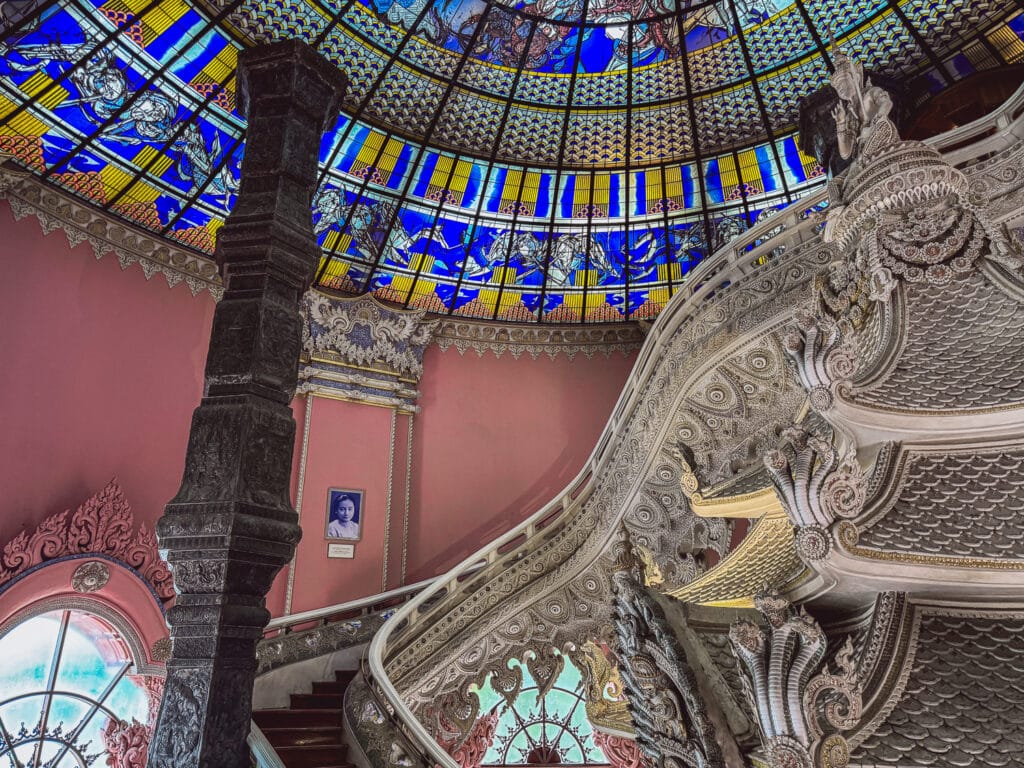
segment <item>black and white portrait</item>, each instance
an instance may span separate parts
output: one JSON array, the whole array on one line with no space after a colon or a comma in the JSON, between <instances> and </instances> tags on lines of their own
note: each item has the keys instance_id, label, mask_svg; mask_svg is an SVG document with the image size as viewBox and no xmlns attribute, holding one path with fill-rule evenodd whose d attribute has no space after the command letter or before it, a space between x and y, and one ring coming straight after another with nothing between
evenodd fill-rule
<instances>
[{"instance_id":1,"label":"black and white portrait","mask_svg":"<svg viewBox=\"0 0 1024 768\"><path fill-rule=\"evenodd\" d=\"M358 540L361 535L362 512L364 492L358 490L330 488L328 492L328 501L326 539Z\"/></svg>"}]
</instances>

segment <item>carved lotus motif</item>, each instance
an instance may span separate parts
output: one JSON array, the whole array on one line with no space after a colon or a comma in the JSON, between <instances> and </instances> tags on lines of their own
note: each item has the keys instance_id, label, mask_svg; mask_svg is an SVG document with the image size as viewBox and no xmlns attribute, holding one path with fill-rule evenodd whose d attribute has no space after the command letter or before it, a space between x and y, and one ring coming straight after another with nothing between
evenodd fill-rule
<instances>
[{"instance_id":1,"label":"carved lotus motif","mask_svg":"<svg viewBox=\"0 0 1024 768\"><path fill-rule=\"evenodd\" d=\"M75 591L81 593L89 593L101 590L109 582L110 574L106 565L99 561L89 561L78 567L73 574L71 582Z\"/></svg>"},{"instance_id":2,"label":"carved lotus motif","mask_svg":"<svg viewBox=\"0 0 1024 768\"><path fill-rule=\"evenodd\" d=\"M822 560L829 554L831 543L828 533L821 527L813 525L798 529L796 536L796 547L801 559L807 562Z\"/></svg>"},{"instance_id":3,"label":"carved lotus motif","mask_svg":"<svg viewBox=\"0 0 1024 768\"><path fill-rule=\"evenodd\" d=\"M154 661L161 662L165 662L170 658L172 647L170 637L163 637L154 641L151 647L151 655Z\"/></svg>"}]
</instances>

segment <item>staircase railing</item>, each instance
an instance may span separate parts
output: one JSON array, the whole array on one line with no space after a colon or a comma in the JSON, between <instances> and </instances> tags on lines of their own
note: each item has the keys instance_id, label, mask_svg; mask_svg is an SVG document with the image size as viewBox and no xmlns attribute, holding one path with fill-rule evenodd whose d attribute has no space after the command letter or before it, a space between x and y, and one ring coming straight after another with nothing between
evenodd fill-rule
<instances>
[{"instance_id":1,"label":"staircase railing","mask_svg":"<svg viewBox=\"0 0 1024 768\"><path fill-rule=\"evenodd\" d=\"M579 512L594 490L595 482L611 459L624 427L642 401L644 390L659 366L663 350L679 329L703 303L712 299L717 291L744 278L791 252L796 246L817 238L823 218L811 211L828 201L828 189L820 188L749 229L696 267L656 320L595 449L575 479L559 495L519 525L480 549L404 604L374 637L369 647L366 667L369 685L406 738L419 749L427 764L450 768L459 767L412 712L388 676L386 665L391 655L433 617L429 615L444 604L455 604L460 596L479 590L492 569L473 578L473 572L483 563L490 565L512 564L530 550L539 537L547 538ZM951 163L958 165L999 152L1024 138L1024 86L1000 108L984 118L929 140L929 144L944 152Z\"/></svg>"},{"instance_id":2,"label":"staircase railing","mask_svg":"<svg viewBox=\"0 0 1024 768\"><path fill-rule=\"evenodd\" d=\"M273 619L268 623L264 631L265 638L293 632L296 627L307 625L325 626L333 618L343 614L346 618L369 613L408 601L411 597L438 580L444 575L434 577L384 592L345 602L311 610L290 614Z\"/></svg>"},{"instance_id":3,"label":"staircase railing","mask_svg":"<svg viewBox=\"0 0 1024 768\"><path fill-rule=\"evenodd\" d=\"M265 640L290 634L300 628L304 632L316 628L324 627L336 621L346 621L359 617L364 617L402 604L444 576L436 576L418 582L380 593L312 610L285 615L271 620L263 631ZM248 743L257 768L285 768L278 754L256 723L252 720ZM478 563L478 568L484 564Z\"/></svg>"}]
</instances>

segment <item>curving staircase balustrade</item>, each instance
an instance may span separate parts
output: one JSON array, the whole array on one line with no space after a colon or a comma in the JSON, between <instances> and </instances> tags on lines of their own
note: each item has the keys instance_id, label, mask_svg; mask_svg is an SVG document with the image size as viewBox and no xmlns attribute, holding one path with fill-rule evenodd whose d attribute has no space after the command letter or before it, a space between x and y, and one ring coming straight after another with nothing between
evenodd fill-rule
<instances>
[{"instance_id":1,"label":"curving staircase balustrade","mask_svg":"<svg viewBox=\"0 0 1024 768\"><path fill-rule=\"evenodd\" d=\"M403 735L419 750L427 763L448 768L459 767L412 712L388 677L388 661L397 649L413 641L418 631L436 616L454 609L462 597L483 588L492 572L503 569L525 556L539 539L547 539L581 510L593 491L595 480L606 468L621 439L626 422L641 403L646 385L657 372L666 343L702 303L713 300L717 291L754 274L764 264L804 242L817 238L821 223L814 209L827 201L826 189L820 189L764 220L699 265L655 321L595 450L576 477L561 494L523 522L466 559L403 606L373 638L364 667L370 686Z\"/></svg>"},{"instance_id":2,"label":"curving staircase balustrade","mask_svg":"<svg viewBox=\"0 0 1024 768\"><path fill-rule=\"evenodd\" d=\"M373 595L320 608L281 616L270 621L264 631L264 638L258 646L259 674L263 674L279 666L339 650L338 633L332 631L342 624L358 627L362 632L341 633L349 645L365 643L368 637L381 626L397 607L436 582L440 577L433 577L422 581ZM262 712L257 711L253 715L248 743L257 768L288 768L280 755L257 722ZM297 643L290 643L290 639L298 639ZM338 673L339 683L343 673Z\"/></svg>"},{"instance_id":3,"label":"curving staircase balustrade","mask_svg":"<svg viewBox=\"0 0 1024 768\"><path fill-rule=\"evenodd\" d=\"M764 266L783 260L800 245L818 239L824 217L818 210L828 205L828 189L823 187L752 227L699 265L655 321L596 448L578 475L559 496L507 533L494 540L418 593L387 622L372 640L363 669L368 683L395 725L428 765L459 768L407 705L389 675L389 664L400 650L415 642L420 631L443 615L452 615L465 597L487 587L488 580L527 555L538 542L550 539L584 507L615 451L621 449L627 423L642 404L646 386L657 375L668 341L684 326L697 309L715 300L717 292L729 285L755 278ZM1024 140L1024 86L998 110L983 118L928 141L958 167L981 161Z\"/></svg>"},{"instance_id":4,"label":"curving staircase balustrade","mask_svg":"<svg viewBox=\"0 0 1024 768\"><path fill-rule=\"evenodd\" d=\"M341 615L350 618L354 615L367 615L385 607L399 604L408 600L425 588L436 582L442 576L438 576L384 592L353 600L316 609L286 615L271 620L264 629L264 638L268 639L293 633L299 628L307 628L311 624L321 628L331 622L332 618Z\"/></svg>"}]
</instances>

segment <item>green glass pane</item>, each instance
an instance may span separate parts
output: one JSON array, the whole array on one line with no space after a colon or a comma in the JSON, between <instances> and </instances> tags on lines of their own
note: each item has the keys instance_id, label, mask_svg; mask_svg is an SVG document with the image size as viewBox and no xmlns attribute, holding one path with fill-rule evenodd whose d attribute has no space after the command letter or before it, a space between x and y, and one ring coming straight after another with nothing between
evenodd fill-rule
<instances>
[{"instance_id":1,"label":"green glass pane","mask_svg":"<svg viewBox=\"0 0 1024 768\"><path fill-rule=\"evenodd\" d=\"M523 669L523 689L511 707L504 705L499 698L487 692L489 679L481 691L482 712L492 711L483 702L499 707L499 718L494 740L483 758L483 765L526 764L531 751L554 749L562 765L607 764L607 759L593 741L593 730L586 717L582 676L577 668L567 660L554 685L543 698L539 698L536 683L527 670Z\"/></svg>"}]
</instances>

